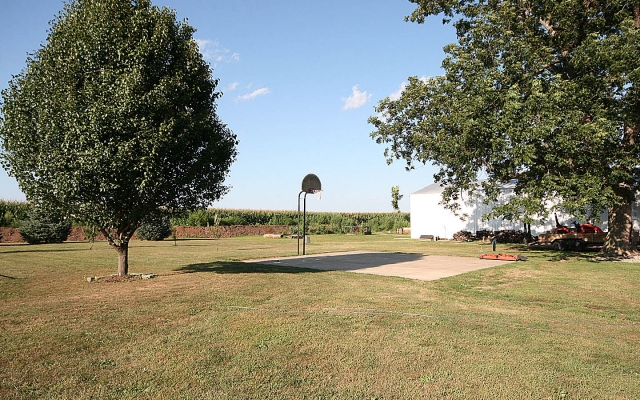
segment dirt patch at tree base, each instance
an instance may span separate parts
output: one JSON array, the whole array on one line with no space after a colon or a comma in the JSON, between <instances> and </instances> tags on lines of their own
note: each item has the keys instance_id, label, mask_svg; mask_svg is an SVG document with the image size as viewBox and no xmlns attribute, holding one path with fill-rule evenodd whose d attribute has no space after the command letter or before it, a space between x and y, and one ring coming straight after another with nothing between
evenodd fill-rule
<instances>
[{"instance_id":1,"label":"dirt patch at tree base","mask_svg":"<svg viewBox=\"0 0 640 400\"><path fill-rule=\"evenodd\" d=\"M114 275L95 277L86 277L87 282L92 283L112 283L129 282L134 281L151 279L155 277L156 275L149 273L145 274L131 274L123 276Z\"/></svg>"}]
</instances>

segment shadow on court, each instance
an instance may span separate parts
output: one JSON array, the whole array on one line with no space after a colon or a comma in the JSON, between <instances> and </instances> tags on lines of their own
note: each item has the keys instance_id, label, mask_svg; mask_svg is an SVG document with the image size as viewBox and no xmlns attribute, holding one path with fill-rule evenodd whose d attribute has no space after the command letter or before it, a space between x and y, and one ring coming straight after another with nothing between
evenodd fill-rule
<instances>
[{"instance_id":1,"label":"shadow on court","mask_svg":"<svg viewBox=\"0 0 640 400\"><path fill-rule=\"evenodd\" d=\"M396 253L370 252L350 252L348 253L335 253L282 258L277 258L265 260L250 260L245 262L249 263L277 265L320 270L343 270L350 271L418 261L428 256L420 254Z\"/></svg>"},{"instance_id":2,"label":"shadow on court","mask_svg":"<svg viewBox=\"0 0 640 400\"><path fill-rule=\"evenodd\" d=\"M260 260L250 260L245 262L254 265L264 265L312 269L323 271L347 271L351 272L403 277L412 279L427 280L434 280L463 273L510 263L513 261L487 260L482 260L478 258L466 257L436 256L417 254L370 252L347 252L345 253L335 253Z\"/></svg>"},{"instance_id":3,"label":"shadow on court","mask_svg":"<svg viewBox=\"0 0 640 400\"><path fill-rule=\"evenodd\" d=\"M258 264L252 264L244 262L212 262L210 263L199 263L186 265L175 270L176 272L187 273L196 273L209 272L221 274L233 274L256 273L289 273L293 274L302 273L312 273L323 272L316 269L309 269L280 265Z\"/></svg>"}]
</instances>

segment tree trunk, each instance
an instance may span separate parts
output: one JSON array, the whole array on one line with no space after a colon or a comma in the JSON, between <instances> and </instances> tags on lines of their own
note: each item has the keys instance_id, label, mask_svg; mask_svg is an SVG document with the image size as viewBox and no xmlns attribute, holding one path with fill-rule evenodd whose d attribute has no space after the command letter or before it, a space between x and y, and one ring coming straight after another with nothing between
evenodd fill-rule
<instances>
[{"instance_id":1,"label":"tree trunk","mask_svg":"<svg viewBox=\"0 0 640 400\"><path fill-rule=\"evenodd\" d=\"M123 231L125 232L115 231L110 228L100 228L100 232L106 237L109 244L111 246L115 249L118 254L118 276L122 277L128 275L129 271L128 258L128 249L129 241L135 229L133 231Z\"/></svg>"},{"instance_id":2,"label":"tree trunk","mask_svg":"<svg viewBox=\"0 0 640 400\"><path fill-rule=\"evenodd\" d=\"M608 232L603 249L604 254L618 256L623 256L634 250L632 212L631 203L628 202L624 204L609 208L608 213Z\"/></svg>"},{"instance_id":3,"label":"tree trunk","mask_svg":"<svg viewBox=\"0 0 640 400\"><path fill-rule=\"evenodd\" d=\"M122 242L118 245L113 245L118 254L118 276L122 277L128 275L129 270L128 261L128 242Z\"/></svg>"}]
</instances>

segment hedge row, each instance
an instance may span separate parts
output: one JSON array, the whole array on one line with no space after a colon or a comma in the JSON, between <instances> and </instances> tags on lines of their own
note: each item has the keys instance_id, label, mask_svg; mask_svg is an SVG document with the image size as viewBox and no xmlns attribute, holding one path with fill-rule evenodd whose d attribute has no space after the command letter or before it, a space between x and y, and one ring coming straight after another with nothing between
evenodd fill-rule
<instances>
[{"instance_id":1,"label":"hedge row","mask_svg":"<svg viewBox=\"0 0 640 400\"><path fill-rule=\"evenodd\" d=\"M20 226L21 222L28 219L28 215L31 209L31 205L27 202L11 201L0 200L0 227L10 227L15 228Z\"/></svg>"},{"instance_id":2,"label":"hedge row","mask_svg":"<svg viewBox=\"0 0 640 400\"><path fill-rule=\"evenodd\" d=\"M218 226L249 225L253 226L266 225L283 225L296 227L298 223L298 211L256 210L226 209L214 209L210 208L181 213L172 216L171 221L172 226ZM308 212L306 216L307 225L311 231L340 233L352 226L369 226L372 232L387 231L410 226L410 213L342 213L320 212ZM6 201L0 200L0 227L19 227L22 221L26 221L31 205L26 202Z\"/></svg>"},{"instance_id":3,"label":"hedge row","mask_svg":"<svg viewBox=\"0 0 640 400\"><path fill-rule=\"evenodd\" d=\"M172 225L185 226L205 226L256 225L285 225L294 227L298 225L298 211L250 210L228 209L208 209L193 211L172 217ZM307 226L312 230L317 230L338 233L343 232L345 227L358 226L369 226L373 232L394 230L401 227L410 227L410 213L342 213L320 212L307 212L306 217Z\"/></svg>"}]
</instances>

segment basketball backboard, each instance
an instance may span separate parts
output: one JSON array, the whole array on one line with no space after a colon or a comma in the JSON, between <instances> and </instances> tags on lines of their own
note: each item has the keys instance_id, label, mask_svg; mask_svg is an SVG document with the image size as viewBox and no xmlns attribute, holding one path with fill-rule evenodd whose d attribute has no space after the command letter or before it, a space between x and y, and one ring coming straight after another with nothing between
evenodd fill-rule
<instances>
[{"instance_id":1,"label":"basketball backboard","mask_svg":"<svg viewBox=\"0 0 640 400\"><path fill-rule=\"evenodd\" d=\"M314 174L307 174L302 181L302 185L301 190L306 193L315 193L322 190L320 181L318 177Z\"/></svg>"}]
</instances>

